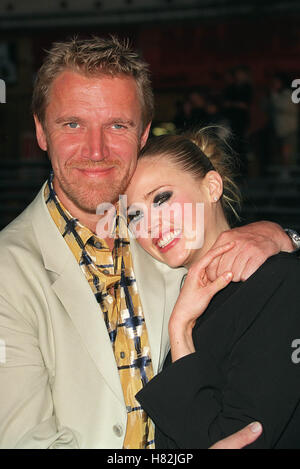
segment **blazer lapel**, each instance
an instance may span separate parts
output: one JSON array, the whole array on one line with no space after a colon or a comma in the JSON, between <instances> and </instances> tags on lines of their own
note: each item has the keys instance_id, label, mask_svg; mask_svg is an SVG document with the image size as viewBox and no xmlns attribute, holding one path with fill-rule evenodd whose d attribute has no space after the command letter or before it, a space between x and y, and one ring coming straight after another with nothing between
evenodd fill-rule
<instances>
[{"instance_id":1,"label":"blazer lapel","mask_svg":"<svg viewBox=\"0 0 300 469\"><path fill-rule=\"evenodd\" d=\"M56 273L52 288L72 320L88 351L96 366L111 389L122 403L124 400L117 367L101 309L94 296L75 258L57 229L48 211L44 201L43 189L34 202L32 222L42 253L46 269Z\"/></svg>"},{"instance_id":2,"label":"blazer lapel","mask_svg":"<svg viewBox=\"0 0 300 469\"><path fill-rule=\"evenodd\" d=\"M85 345L96 365L99 371L103 376L111 389L123 403L123 395L116 363L111 344L100 306L96 301L88 283L85 279L78 265L73 265L73 258L66 264L64 270L53 284L52 288L66 309Z\"/></svg>"}]
</instances>

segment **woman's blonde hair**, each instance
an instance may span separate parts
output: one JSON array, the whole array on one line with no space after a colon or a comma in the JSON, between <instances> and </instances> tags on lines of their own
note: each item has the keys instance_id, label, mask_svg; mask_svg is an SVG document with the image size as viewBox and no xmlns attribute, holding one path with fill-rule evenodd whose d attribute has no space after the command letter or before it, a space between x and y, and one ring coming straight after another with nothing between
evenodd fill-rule
<instances>
[{"instance_id":1,"label":"woman's blonde hair","mask_svg":"<svg viewBox=\"0 0 300 469\"><path fill-rule=\"evenodd\" d=\"M152 157L165 157L184 171L189 173L197 180L202 180L209 171L214 170L220 174L223 182L223 193L221 199L221 204L228 221L231 222L241 219L238 214L241 204L241 194L237 185L234 180L236 163L236 157L229 143L230 132L223 127L211 125L200 129L196 131L186 132L180 135L164 135L150 139L142 150L140 154L139 158Z\"/></svg>"}]
</instances>

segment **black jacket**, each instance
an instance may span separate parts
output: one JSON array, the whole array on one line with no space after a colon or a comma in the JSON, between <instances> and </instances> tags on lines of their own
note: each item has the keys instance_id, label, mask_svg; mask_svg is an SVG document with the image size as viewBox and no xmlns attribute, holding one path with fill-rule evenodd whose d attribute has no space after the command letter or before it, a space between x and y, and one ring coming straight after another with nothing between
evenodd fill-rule
<instances>
[{"instance_id":1,"label":"black jacket","mask_svg":"<svg viewBox=\"0 0 300 469\"><path fill-rule=\"evenodd\" d=\"M250 448L300 448L300 354L295 347L296 339L300 345L300 261L293 255L282 253L271 258L246 282L233 283L215 296L203 316L198 319L193 333L196 352L171 363L169 355L162 372L154 378L137 394L137 398L156 425L156 448L208 448L214 443L254 421L260 421L263 426L263 434Z\"/></svg>"}]
</instances>

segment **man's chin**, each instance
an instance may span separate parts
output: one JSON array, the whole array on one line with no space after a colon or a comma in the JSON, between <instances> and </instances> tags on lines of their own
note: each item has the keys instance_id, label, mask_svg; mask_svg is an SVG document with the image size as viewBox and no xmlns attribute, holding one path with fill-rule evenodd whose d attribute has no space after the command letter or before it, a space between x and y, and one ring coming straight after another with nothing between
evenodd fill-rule
<instances>
[{"instance_id":1,"label":"man's chin","mask_svg":"<svg viewBox=\"0 0 300 469\"><path fill-rule=\"evenodd\" d=\"M86 197L78 197L78 194L71 199L74 204L79 208L85 212L92 214L96 214L99 207L103 204L108 205L106 204L110 204L114 205L118 200L118 195L114 196L113 198L111 194L110 193L110 197L105 197L105 195L99 197L99 191L94 197L91 193Z\"/></svg>"},{"instance_id":2,"label":"man's chin","mask_svg":"<svg viewBox=\"0 0 300 469\"><path fill-rule=\"evenodd\" d=\"M122 193L122 188L115 188L111 186L108 188L101 186L102 187L97 186L96 188L91 187L87 188L78 187L76 191L73 190L68 192L65 192L67 196L77 207L86 212L92 214L96 214L97 210L101 204L111 204L113 205L118 202L119 198L119 194Z\"/></svg>"},{"instance_id":3,"label":"man's chin","mask_svg":"<svg viewBox=\"0 0 300 469\"><path fill-rule=\"evenodd\" d=\"M124 177L122 181L96 181L92 179L88 184L78 180L70 182L63 180L57 181L60 189L59 192L64 194L64 199L68 199L81 210L91 214L95 214L100 204L115 204L119 199L119 195L124 193L128 184L128 177ZM57 184L55 185L58 189Z\"/></svg>"}]
</instances>

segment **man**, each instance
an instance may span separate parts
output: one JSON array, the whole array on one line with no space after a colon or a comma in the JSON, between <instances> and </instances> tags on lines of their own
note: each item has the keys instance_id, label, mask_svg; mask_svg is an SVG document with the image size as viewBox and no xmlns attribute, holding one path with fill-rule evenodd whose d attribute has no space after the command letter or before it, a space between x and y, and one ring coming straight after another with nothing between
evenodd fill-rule
<instances>
[{"instance_id":1,"label":"man","mask_svg":"<svg viewBox=\"0 0 300 469\"><path fill-rule=\"evenodd\" d=\"M121 44L115 39L94 39L84 41L74 40L53 46L38 74L33 95L33 108L38 144L48 154L52 164L53 175L32 204L0 234L1 277L0 298L0 337L3 350L0 371L1 404L0 413L0 441L3 448L153 448L153 425L135 400L135 394L160 368L168 350L168 318L175 303L183 273L181 269L173 271L153 260L133 241L125 237L99 239L95 233L99 217L96 213L97 206L102 202L117 203L119 194L123 194L134 171L139 150L147 140L153 112L153 101L147 66L126 44ZM236 242L232 257L225 256L211 266L210 276L214 277L224 269L234 269L234 280L245 279L269 256L282 249L292 250L291 243L279 226L265 223L251 226L225 234L218 242L223 245L227 238ZM123 221L119 216L116 228L117 235Z\"/></svg>"}]
</instances>

